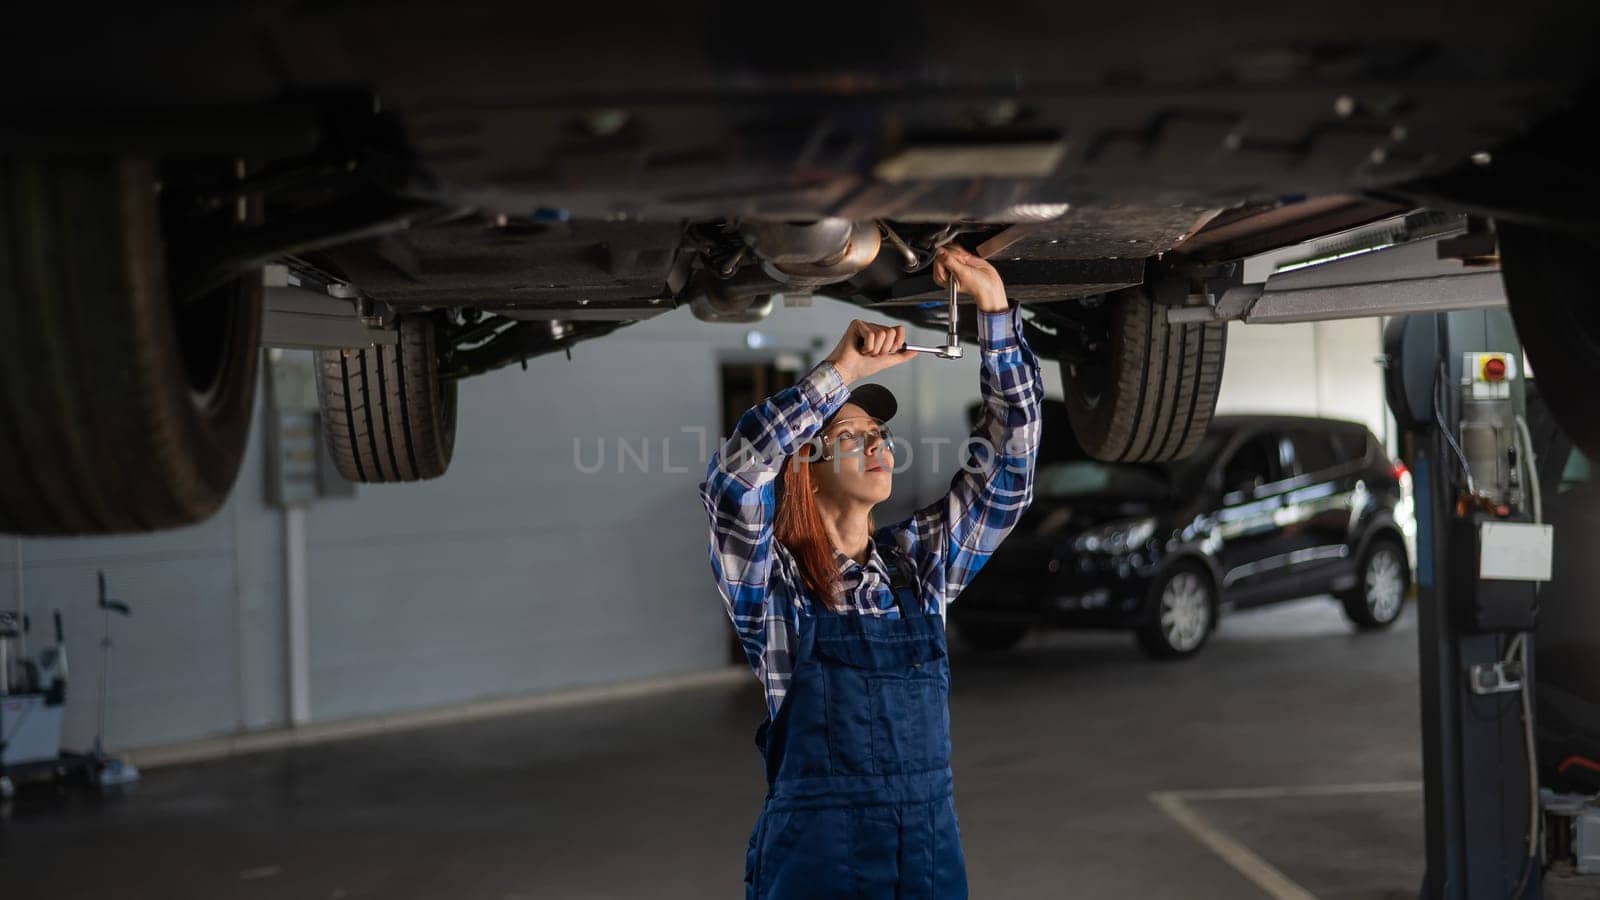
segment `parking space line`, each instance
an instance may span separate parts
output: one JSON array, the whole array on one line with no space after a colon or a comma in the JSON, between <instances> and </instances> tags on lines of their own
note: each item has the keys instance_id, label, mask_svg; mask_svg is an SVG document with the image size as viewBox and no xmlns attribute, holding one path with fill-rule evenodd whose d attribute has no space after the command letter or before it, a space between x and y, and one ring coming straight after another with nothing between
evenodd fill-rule
<instances>
[{"instance_id":1,"label":"parking space line","mask_svg":"<svg viewBox=\"0 0 1600 900\"><path fill-rule=\"evenodd\" d=\"M1257 799L1421 792L1421 782L1377 782L1355 784L1211 789L1156 792L1148 795L1150 800L1169 817L1274 900L1318 900L1315 896L1240 842L1210 824L1188 804L1188 800Z\"/></svg>"},{"instance_id":2,"label":"parking space line","mask_svg":"<svg viewBox=\"0 0 1600 900\"><path fill-rule=\"evenodd\" d=\"M1213 827L1191 809L1178 792L1159 792L1148 795L1153 803L1200 842L1209 848L1242 875L1275 900L1318 900L1314 896L1238 841Z\"/></svg>"}]
</instances>

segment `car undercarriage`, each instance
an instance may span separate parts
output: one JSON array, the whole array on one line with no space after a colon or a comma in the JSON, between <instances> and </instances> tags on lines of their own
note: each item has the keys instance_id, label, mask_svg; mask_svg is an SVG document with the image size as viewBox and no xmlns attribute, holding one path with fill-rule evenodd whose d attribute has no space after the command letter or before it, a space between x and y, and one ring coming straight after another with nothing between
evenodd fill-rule
<instances>
[{"instance_id":1,"label":"car undercarriage","mask_svg":"<svg viewBox=\"0 0 1600 900\"><path fill-rule=\"evenodd\" d=\"M7 39L1 69L18 85L45 64L66 74L0 101L11 127L0 140L0 226L13 236L1 258L6 438L0 463L29 477L0 491L0 529L25 533L82 533L164 527L203 519L225 496L242 453L264 291L268 338L288 320L339 323L340 328L299 327L286 343L319 349L325 427L341 473L360 481L406 481L443 474L453 445L456 383L685 306L710 326L758 321L776 305L821 295L860 306L863 315L944 331L950 310L928 269L937 248L957 241L995 264L1040 356L1059 361L1073 429L1089 453L1111 461L1179 458L1199 443L1215 403L1225 352L1228 289L1241 286L1245 258L1421 210L1456 217L1470 240L1459 264L1480 265L1521 241L1528 266L1506 252L1512 305L1555 412L1591 450L1600 442L1585 380L1600 367L1600 329L1591 297L1548 292L1549 278L1579 279L1600 204L1596 168L1578 146L1595 77L1585 46L1596 16L1588 8L1397 10L1378 4L1289 14L1269 4L1234 3L1214 15L1169 3L1087 28L1078 12L1043 6L994 15L890 5L854 11L848 28L808 15L768 28L721 4L626 13L626 28L572 11L427 7L218 10L186 17L134 10L87 35L46 30ZM127 460L116 478L88 474L110 435ZM146 332L168 361L129 351L116 336ZM131 281L145 299L130 306L107 296ZM67 369L84 376L64 396L49 383ZM98 241L74 240L74 223L100 222ZM134 365L121 398L96 393ZM100 272L93 284L55 276L84 266Z\"/></svg>"}]
</instances>

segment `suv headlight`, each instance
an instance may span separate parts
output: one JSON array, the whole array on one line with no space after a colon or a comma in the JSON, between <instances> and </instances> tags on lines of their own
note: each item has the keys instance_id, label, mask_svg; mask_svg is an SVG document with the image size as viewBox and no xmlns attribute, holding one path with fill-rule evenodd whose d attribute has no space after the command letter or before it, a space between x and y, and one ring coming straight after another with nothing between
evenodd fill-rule
<instances>
[{"instance_id":1,"label":"suv headlight","mask_svg":"<svg viewBox=\"0 0 1600 900\"><path fill-rule=\"evenodd\" d=\"M1082 552L1116 555L1124 554L1139 549L1154 536L1157 520L1153 517L1115 521L1089 530L1076 537L1073 545L1075 550Z\"/></svg>"}]
</instances>

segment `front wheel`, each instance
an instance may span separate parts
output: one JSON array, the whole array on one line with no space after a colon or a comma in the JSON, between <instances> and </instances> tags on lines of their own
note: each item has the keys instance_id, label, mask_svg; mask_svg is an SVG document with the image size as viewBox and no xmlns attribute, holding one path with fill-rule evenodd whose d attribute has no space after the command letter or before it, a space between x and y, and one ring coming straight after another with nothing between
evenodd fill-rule
<instances>
[{"instance_id":1,"label":"front wheel","mask_svg":"<svg viewBox=\"0 0 1600 900\"><path fill-rule=\"evenodd\" d=\"M1148 656L1157 659L1173 659L1191 656L1199 651L1215 628L1218 606L1216 592L1210 576L1197 566L1184 564L1170 570L1156 581L1152 588L1155 607L1153 620L1137 630L1136 635L1139 645Z\"/></svg>"},{"instance_id":2,"label":"front wheel","mask_svg":"<svg viewBox=\"0 0 1600 900\"><path fill-rule=\"evenodd\" d=\"M182 220L164 215L157 167L147 160L84 157L24 158L0 156L0 473L0 533L68 535L147 531L193 524L210 516L226 499L240 467L251 425L257 379L262 290L259 272L247 271L190 297L179 294L165 225ZM204 223L220 230L242 223L229 220Z\"/></svg>"},{"instance_id":3,"label":"front wheel","mask_svg":"<svg viewBox=\"0 0 1600 900\"><path fill-rule=\"evenodd\" d=\"M1404 606L1404 599L1410 587L1410 573L1404 549L1397 540L1389 538L1378 538L1371 541L1363 553L1358 566L1360 580L1356 589L1344 594L1340 598L1348 618L1362 630L1375 630L1389 627L1399 618Z\"/></svg>"}]
</instances>

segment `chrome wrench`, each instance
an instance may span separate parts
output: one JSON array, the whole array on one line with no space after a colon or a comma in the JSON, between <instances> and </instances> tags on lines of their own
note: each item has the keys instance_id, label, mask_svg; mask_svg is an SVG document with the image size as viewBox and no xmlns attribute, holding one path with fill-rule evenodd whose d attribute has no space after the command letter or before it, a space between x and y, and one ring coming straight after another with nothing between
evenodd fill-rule
<instances>
[{"instance_id":1,"label":"chrome wrench","mask_svg":"<svg viewBox=\"0 0 1600 900\"><path fill-rule=\"evenodd\" d=\"M949 316L946 345L941 346L925 346L906 343L895 352L909 350L931 354L943 359L959 359L963 357L963 349L960 344L958 329L958 285L952 273L950 277L949 292Z\"/></svg>"}]
</instances>

